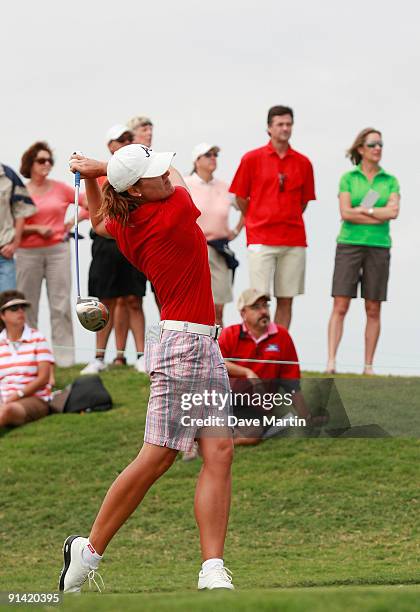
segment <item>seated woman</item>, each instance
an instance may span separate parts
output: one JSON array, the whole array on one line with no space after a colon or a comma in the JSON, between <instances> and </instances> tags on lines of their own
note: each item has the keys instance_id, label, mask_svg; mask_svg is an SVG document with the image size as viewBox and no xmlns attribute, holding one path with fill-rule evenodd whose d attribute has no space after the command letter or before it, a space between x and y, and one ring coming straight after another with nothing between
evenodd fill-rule
<instances>
[{"instance_id":1,"label":"seated woman","mask_svg":"<svg viewBox=\"0 0 420 612\"><path fill-rule=\"evenodd\" d=\"M0 427L21 425L49 415L49 402L51 398L51 389L50 380L54 358L45 338L39 331L30 327L26 324L26 310L30 305L23 293L15 290L10 290L0 293L0 421Z\"/></svg>"}]
</instances>

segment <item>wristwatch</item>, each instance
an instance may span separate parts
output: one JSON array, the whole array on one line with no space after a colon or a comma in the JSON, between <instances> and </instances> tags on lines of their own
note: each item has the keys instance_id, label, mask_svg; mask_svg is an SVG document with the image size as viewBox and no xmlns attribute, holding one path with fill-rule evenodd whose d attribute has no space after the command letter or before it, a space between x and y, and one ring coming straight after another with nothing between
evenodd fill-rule
<instances>
[{"instance_id":1,"label":"wristwatch","mask_svg":"<svg viewBox=\"0 0 420 612\"><path fill-rule=\"evenodd\" d=\"M18 389L17 392L16 392L19 398L23 398L25 395L24 391L22 389Z\"/></svg>"},{"instance_id":2,"label":"wristwatch","mask_svg":"<svg viewBox=\"0 0 420 612\"><path fill-rule=\"evenodd\" d=\"M374 208L372 207L368 209L368 213L371 217L374 213Z\"/></svg>"}]
</instances>

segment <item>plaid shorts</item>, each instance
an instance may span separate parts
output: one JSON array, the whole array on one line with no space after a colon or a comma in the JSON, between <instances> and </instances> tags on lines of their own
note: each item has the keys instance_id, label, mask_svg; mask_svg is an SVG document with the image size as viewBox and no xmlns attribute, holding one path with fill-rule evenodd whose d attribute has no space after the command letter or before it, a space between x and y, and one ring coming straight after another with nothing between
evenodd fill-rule
<instances>
[{"instance_id":1,"label":"plaid shorts","mask_svg":"<svg viewBox=\"0 0 420 612\"><path fill-rule=\"evenodd\" d=\"M195 439L205 435L217 437L232 437L232 432L228 425L228 414L230 414L230 385L225 365L217 341L207 336L197 334L166 330L161 332L160 328L154 327L149 330L146 340L145 355L145 364L151 380L150 394L147 413L144 441L148 443L184 451L190 450Z\"/></svg>"}]
</instances>

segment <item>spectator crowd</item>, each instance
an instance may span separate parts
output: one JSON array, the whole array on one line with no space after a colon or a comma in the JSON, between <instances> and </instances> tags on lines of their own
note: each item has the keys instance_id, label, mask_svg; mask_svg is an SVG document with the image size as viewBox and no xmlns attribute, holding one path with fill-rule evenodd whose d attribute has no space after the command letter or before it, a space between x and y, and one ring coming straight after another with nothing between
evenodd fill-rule
<instances>
[{"instance_id":1,"label":"spectator crowd","mask_svg":"<svg viewBox=\"0 0 420 612\"><path fill-rule=\"evenodd\" d=\"M230 185L217 178L220 147L210 142L197 143L192 152L192 171L184 180L201 215L196 219L206 239L217 325L223 326L224 305L234 300L234 275L238 264L248 265L250 289L239 300L242 323L224 329L221 338L222 356L229 358L275 354L275 359L294 361L285 377L299 379L298 357L288 331L292 318L294 297L305 293L306 237L304 215L308 203L316 199L313 168L309 159L290 145L295 115L289 106L275 106L269 109L267 120L268 143L243 155ZM55 162L52 149L47 142L40 141L31 145L22 155L20 171L26 183L8 165L0 164L0 311L2 331L0 335L0 361L10 358L17 369L24 346L39 347L30 357L32 370L27 366L17 385L9 366L2 365L0 376L0 419L5 419L4 412L15 422L23 418L17 407L26 384L32 402L26 402L30 419L45 412L44 403L50 391L53 362L66 367L74 363L74 342L72 318L70 241L74 219L70 204L74 202L74 189L66 183L48 178ZM398 217L400 196L398 180L380 166L383 144L381 131L366 127L357 136L347 152L353 168L339 180L339 209L342 221L337 240L332 287L333 306L328 328L328 360L326 371L332 374L336 371L336 357L351 299L357 297L359 284L366 311L364 374L373 374L373 362L380 331L381 304L387 299L391 244L390 221ZM96 337L96 354L81 373L97 373L106 368L105 353L110 333L114 329L117 352L113 363L124 366L128 332L132 332L137 351L136 370L144 373L145 319L143 305L148 279L120 253L114 241L95 234L92 228L92 258L89 271L88 294L99 298L110 310L110 322ZM152 148L153 124L148 117L140 116L107 131L105 142L110 155L133 142ZM43 336L37 331L40 294L45 280L51 323L52 354ZM271 378L269 373L230 361L227 368L230 376ZM246 232L248 261L239 263L230 245L244 228ZM89 219L86 198L82 195L79 219ZM230 228L228 217L232 206L239 211L237 224ZM268 306L270 297L275 299L274 321L270 321ZM103 188L106 177L97 180Z\"/></svg>"}]
</instances>

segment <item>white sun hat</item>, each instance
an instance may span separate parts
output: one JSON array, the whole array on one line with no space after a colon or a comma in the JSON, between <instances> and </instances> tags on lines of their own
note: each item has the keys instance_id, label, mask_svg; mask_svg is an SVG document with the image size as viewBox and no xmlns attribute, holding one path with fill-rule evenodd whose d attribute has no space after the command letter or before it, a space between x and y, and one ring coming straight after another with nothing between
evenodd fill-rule
<instances>
[{"instance_id":1,"label":"white sun hat","mask_svg":"<svg viewBox=\"0 0 420 612\"><path fill-rule=\"evenodd\" d=\"M221 151L219 147L215 145L211 145L205 142L201 143L197 144L194 148L192 152L192 162L195 163L195 162L198 158L212 150L215 150L217 153Z\"/></svg>"},{"instance_id":2,"label":"white sun hat","mask_svg":"<svg viewBox=\"0 0 420 612\"><path fill-rule=\"evenodd\" d=\"M125 125L119 124L117 124L113 126L107 131L105 139L106 139L106 144L109 144L111 141L116 140L121 137L124 133L129 132L131 132L130 128L129 128Z\"/></svg>"},{"instance_id":3,"label":"white sun hat","mask_svg":"<svg viewBox=\"0 0 420 612\"><path fill-rule=\"evenodd\" d=\"M131 144L117 150L108 163L107 170L107 177L109 182L117 192L123 192L133 185L141 178L150 178L162 176L169 168L175 154L174 152L166 152L158 153L150 149L144 145L136 144Z\"/></svg>"}]
</instances>

